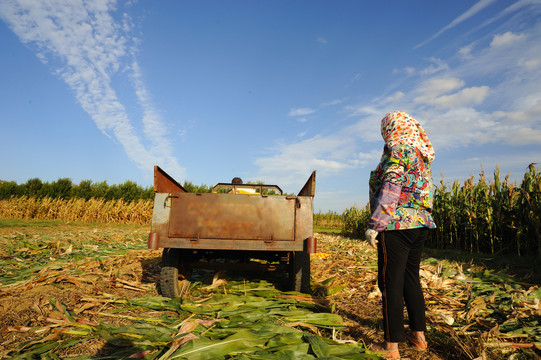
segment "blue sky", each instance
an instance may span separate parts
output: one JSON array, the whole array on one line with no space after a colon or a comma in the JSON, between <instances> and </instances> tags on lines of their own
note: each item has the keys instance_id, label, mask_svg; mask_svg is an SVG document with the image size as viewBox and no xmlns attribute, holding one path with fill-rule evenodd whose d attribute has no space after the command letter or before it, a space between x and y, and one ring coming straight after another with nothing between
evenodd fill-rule
<instances>
[{"instance_id":1,"label":"blue sky","mask_svg":"<svg viewBox=\"0 0 541 360\"><path fill-rule=\"evenodd\" d=\"M379 129L381 117L391 110L404 110L422 122L437 152L433 168L435 182L477 177L483 168L490 177L498 164L503 175L510 173L513 180L520 180L531 162L541 162L541 0L376 1L159 1L1 0L0 5L0 179L22 183L34 177L50 182L67 176L75 183L87 179L116 185L130 179L143 186L151 186L153 165L159 165L177 180L210 185L240 176L245 181L260 181L281 186L286 192L297 193L313 170L317 170L315 211L338 211L367 204L369 172L377 166L383 146Z\"/></svg>"}]
</instances>

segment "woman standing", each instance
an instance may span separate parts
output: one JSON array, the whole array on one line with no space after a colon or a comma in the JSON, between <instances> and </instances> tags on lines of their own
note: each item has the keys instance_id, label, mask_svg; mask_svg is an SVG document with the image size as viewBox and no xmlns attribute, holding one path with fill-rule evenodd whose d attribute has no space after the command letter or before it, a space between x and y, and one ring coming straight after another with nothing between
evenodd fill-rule
<instances>
[{"instance_id":1,"label":"woman standing","mask_svg":"<svg viewBox=\"0 0 541 360\"><path fill-rule=\"evenodd\" d=\"M426 327L424 298L419 279L420 260L424 242L428 237L431 229L436 227L431 215L433 199L433 186L430 165L434 158L433 148L423 128L413 117L402 111L396 111L386 114L381 123L381 133L385 143L382 157L376 170L371 172L369 184L371 216L366 234L366 238L370 245L378 248L378 286L382 294L384 342L371 345L371 350L379 352L388 358L400 359L398 343L407 340L419 349L426 349L427 345L424 334ZM405 334L403 312L404 301L408 312L409 332Z\"/></svg>"}]
</instances>

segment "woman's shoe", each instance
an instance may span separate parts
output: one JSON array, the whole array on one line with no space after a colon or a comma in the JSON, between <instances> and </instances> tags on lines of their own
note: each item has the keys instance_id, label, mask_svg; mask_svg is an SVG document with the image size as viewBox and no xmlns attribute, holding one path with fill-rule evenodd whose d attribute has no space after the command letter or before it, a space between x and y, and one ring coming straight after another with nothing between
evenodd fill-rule
<instances>
[{"instance_id":1,"label":"woman's shoe","mask_svg":"<svg viewBox=\"0 0 541 360\"><path fill-rule=\"evenodd\" d=\"M426 350L428 346L426 341L419 340L415 338L410 334L407 334L406 337L407 340L411 343L417 348L421 350Z\"/></svg>"},{"instance_id":2,"label":"woman's shoe","mask_svg":"<svg viewBox=\"0 0 541 360\"><path fill-rule=\"evenodd\" d=\"M390 350L386 350L383 343L374 343L369 346L369 350L378 353L383 357L386 359L400 359L399 349Z\"/></svg>"}]
</instances>

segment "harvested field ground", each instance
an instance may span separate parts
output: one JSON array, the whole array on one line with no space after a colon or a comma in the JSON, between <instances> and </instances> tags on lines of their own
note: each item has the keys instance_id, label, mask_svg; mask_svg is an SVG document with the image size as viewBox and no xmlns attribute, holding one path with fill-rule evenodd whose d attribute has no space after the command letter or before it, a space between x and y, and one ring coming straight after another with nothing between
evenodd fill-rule
<instances>
[{"instance_id":1,"label":"harvested field ground","mask_svg":"<svg viewBox=\"0 0 541 360\"><path fill-rule=\"evenodd\" d=\"M211 358L212 351L192 353L183 350L207 340L225 354L235 352L235 356L217 358L256 359L250 347L266 336L264 352L280 348L272 358L283 358L284 354L299 354L303 348L307 358L322 357L326 354L345 359L368 358L363 345L382 339L380 298L376 282L376 253L363 242L332 235L318 234L318 253L312 257L313 295L309 296L281 292L283 274L256 274L197 272L182 301L161 298L157 285L161 252L146 250L148 227L65 223L54 221L0 220L0 358L75 358L79 359L118 358ZM502 271L497 271L478 265L425 257L422 269L429 326L428 334L429 350L424 353L402 343L400 350L402 359L539 359L541 342L541 292L533 277L519 280ZM266 333L258 324L270 317L276 317L272 324L265 322ZM225 346L235 341L245 347L230 349ZM280 340L272 336L281 332Z\"/></svg>"}]
</instances>

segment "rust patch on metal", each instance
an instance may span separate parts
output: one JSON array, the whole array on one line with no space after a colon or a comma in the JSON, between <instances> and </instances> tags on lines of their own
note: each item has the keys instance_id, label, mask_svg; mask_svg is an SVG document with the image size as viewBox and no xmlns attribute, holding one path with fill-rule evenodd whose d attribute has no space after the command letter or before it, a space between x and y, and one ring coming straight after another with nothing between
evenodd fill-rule
<instances>
[{"instance_id":1,"label":"rust patch on metal","mask_svg":"<svg viewBox=\"0 0 541 360\"><path fill-rule=\"evenodd\" d=\"M152 250L156 250L160 247L160 243L159 238L160 240L160 234L156 232L150 232L149 235L148 244L148 248Z\"/></svg>"},{"instance_id":2,"label":"rust patch on metal","mask_svg":"<svg viewBox=\"0 0 541 360\"><path fill-rule=\"evenodd\" d=\"M310 237L305 240L305 242L304 251L309 253L310 254L318 253L317 252L317 239L314 237Z\"/></svg>"},{"instance_id":3,"label":"rust patch on metal","mask_svg":"<svg viewBox=\"0 0 541 360\"><path fill-rule=\"evenodd\" d=\"M314 170L309 178L299 193L298 196L307 196L314 197L315 195L316 172L315 170Z\"/></svg>"},{"instance_id":4,"label":"rust patch on metal","mask_svg":"<svg viewBox=\"0 0 541 360\"><path fill-rule=\"evenodd\" d=\"M187 192L182 186L169 175L158 166L154 166L154 189L155 193L166 193L183 192Z\"/></svg>"},{"instance_id":5,"label":"rust patch on metal","mask_svg":"<svg viewBox=\"0 0 541 360\"><path fill-rule=\"evenodd\" d=\"M266 196L235 194L217 194L207 193L203 194L185 193L180 193L175 197L171 199L171 213L169 219L169 237L220 239L254 239L276 241L295 241L295 201L278 196Z\"/></svg>"}]
</instances>

